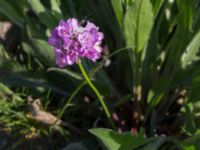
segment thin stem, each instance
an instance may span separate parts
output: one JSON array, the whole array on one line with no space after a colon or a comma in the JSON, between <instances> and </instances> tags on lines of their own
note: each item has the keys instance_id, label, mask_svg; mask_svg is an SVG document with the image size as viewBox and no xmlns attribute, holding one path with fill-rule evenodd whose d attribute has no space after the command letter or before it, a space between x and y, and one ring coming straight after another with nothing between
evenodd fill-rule
<instances>
[{"instance_id":1,"label":"thin stem","mask_svg":"<svg viewBox=\"0 0 200 150\"><path fill-rule=\"evenodd\" d=\"M112 127L115 129L115 126L111 118L111 115L103 99L102 98L102 97L97 89L91 81L88 76L85 70L80 62L79 61L78 65L84 77L88 84L94 92L98 98L101 104L108 119Z\"/></svg>"},{"instance_id":2,"label":"thin stem","mask_svg":"<svg viewBox=\"0 0 200 150\"><path fill-rule=\"evenodd\" d=\"M74 91L67 101L67 102L58 115L57 118L60 119L63 114L66 110L73 99L74 97L85 84L87 84L87 82L85 81L81 83Z\"/></svg>"}]
</instances>

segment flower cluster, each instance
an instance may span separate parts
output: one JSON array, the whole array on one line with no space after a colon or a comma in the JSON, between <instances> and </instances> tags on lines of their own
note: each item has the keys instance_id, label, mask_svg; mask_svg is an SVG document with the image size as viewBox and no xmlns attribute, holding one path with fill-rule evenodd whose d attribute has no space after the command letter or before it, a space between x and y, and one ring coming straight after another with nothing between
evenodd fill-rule
<instances>
[{"instance_id":1,"label":"flower cluster","mask_svg":"<svg viewBox=\"0 0 200 150\"><path fill-rule=\"evenodd\" d=\"M66 21L62 20L60 21L58 26L53 29L51 33L51 37L49 38L48 43L54 47L54 49L56 60L56 64L60 67L64 67L67 65L71 65L78 62L79 58L84 57L82 58L87 58L95 62L98 58L100 58L102 50L101 44L104 36L102 32L99 32L99 28L94 24L90 22L85 22L85 27L82 22L78 22L76 19L72 18Z\"/></svg>"}]
</instances>

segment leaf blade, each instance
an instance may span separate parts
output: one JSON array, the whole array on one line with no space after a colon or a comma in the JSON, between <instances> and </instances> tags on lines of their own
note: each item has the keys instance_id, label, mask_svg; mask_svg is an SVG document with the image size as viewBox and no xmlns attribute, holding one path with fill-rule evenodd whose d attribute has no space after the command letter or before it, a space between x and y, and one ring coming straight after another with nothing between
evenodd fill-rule
<instances>
[{"instance_id":1,"label":"leaf blade","mask_svg":"<svg viewBox=\"0 0 200 150\"><path fill-rule=\"evenodd\" d=\"M138 147L139 146L144 144L148 141L145 139L144 138L144 131L142 130L137 136L133 136L130 132L123 133L121 134L109 129L97 128L95 129L90 129L89 132L99 138L106 146L109 150L131 150Z\"/></svg>"},{"instance_id":2,"label":"leaf blade","mask_svg":"<svg viewBox=\"0 0 200 150\"><path fill-rule=\"evenodd\" d=\"M127 10L125 16L125 34L127 41L127 45L133 48L134 50L134 46L136 52L140 52L144 47L149 37L150 32L153 25L153 10L151 4L149 0L135 0L134 3L127 6ZM131 33L129 32L132 31Z\"/></svg>"}]
</instances>

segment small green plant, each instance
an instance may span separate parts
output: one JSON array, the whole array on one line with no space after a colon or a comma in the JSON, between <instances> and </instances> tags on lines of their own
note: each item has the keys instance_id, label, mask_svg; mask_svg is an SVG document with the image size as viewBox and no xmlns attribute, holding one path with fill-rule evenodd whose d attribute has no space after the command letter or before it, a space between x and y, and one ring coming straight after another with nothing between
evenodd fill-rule
<instances>
[{"instance_id":1,"label":"small green plant","mask_svg":"<svg viewBox=\"0 0 200 150\"><path fill-rule=\"evenodd\" d=\"M36 120L31 119L32 113L30 108L30 104L28 105L26 99L22 98L24 94L25 93L13 93L13 91L6 86L2 84L0 84L0 90L1 88L0 97L0 116L2 132L6 135L7 135L7 138L1 140L5 140L7 144L3 145L5 147L0 146L2 148L14 149L18 147L23 147L23 143L27 143L27 147L32 148L30 149L34 148L32 144L40 143L40 140L42 136L47 136L45 137L50 138L56 132L54 131L61 133L66 139L69 133L62 129L62 127L45 126L39 122L37 124ZM52 142L52 145L50 139L47 139L46 144L49 143L52 147L56 147ZM15 141L15 142L11 147L8 143L13 142L11 141ZM28 142L31 141L33 142Z\"/></svg>"}]
</instances>

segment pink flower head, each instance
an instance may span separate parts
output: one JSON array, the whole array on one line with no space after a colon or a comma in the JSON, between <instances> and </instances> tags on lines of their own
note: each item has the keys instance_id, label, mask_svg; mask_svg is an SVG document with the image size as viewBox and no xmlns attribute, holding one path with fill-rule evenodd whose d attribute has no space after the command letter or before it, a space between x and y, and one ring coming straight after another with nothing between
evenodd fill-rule
<instances>
[{"instance_id":1,"label":"pink flower head","mask_svg":"<svg viewBox=\"0 0 200 150\"><path fill-rule=\"evenodd\" d=\"M48 43L52 46L54 47L54 51L56 60L56 64L60 67L64 67L67 65L71 65L78 62L79 58L87 58L93 61L94 62L98 59L100 58L102 50L101 44L104 36L102 32L99 32L99 28L94 24L90 22L86 22L86 26L84 28L77 20L73 18L71 18L66 21L62 20L58 23L60 24L54 28L51 33L51 37L48 39Z\"/></svg>"}]
</instances>

